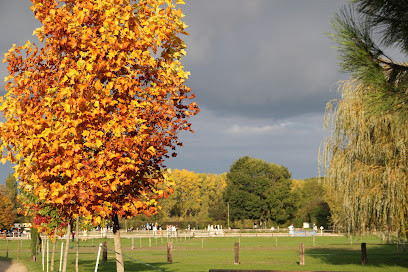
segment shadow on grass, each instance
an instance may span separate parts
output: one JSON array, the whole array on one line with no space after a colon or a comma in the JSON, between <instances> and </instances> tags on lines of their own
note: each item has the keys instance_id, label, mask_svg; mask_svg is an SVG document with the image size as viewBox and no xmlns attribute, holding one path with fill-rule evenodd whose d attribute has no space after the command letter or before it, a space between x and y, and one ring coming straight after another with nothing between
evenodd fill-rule
<instances>
[{"instance_id":1,"label":"shadow on grass","mask_svg":"<svg viewBox=\"0 0 408 272\"><path fill-rule=\"evenodd\" d=\"M132 260L125 260L125 271L136 271L140 272L145 271L159 271L157 272L164 271L168 271L163 267L169 264L163 262L159 262L147 264L140 263L136 261ZM100 263L98 267L98 271L109 272L116 272L116 263L114 259L109 259L108 262L104 263ZM80 261L80 267L84 267L88 268L86 270L94 269L95 265L95 261Z\"/></svg>"},{"instance_id":2,"label":"shadow on grass","mask_svg":"<svg viewBox=\"0 0 408 272\"><path fill-rule=\"evenodd\" d=\"M4 257L0 257L0 271L7 271L8 267L9 269L12 263L10 262L13 261L9 258Z\"/></svg>"},{"instance_id":3,"label":"shadow on grass","mask_svg":"<svg viewBox=\"0 0 408 272\"><path fill-rule=\"evenodd\" d=\"M306 258L316 258L327 264L339 265L356 264L362 264L362 258L361 249L355 246L352 248L337 248L329 247L309 248L305 250ZM396 266L408 268L408 252L397 250L396 245L376 245L374 246L367 244L367 262L366 266L382 267L387 266Z\"/></svg>"}]
</instances>

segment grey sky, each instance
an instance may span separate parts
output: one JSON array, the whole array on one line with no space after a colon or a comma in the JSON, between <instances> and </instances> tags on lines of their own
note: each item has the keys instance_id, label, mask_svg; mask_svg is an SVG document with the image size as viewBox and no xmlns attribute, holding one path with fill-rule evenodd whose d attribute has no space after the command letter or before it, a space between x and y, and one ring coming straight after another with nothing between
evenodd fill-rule
<instances>
[{"instance_id":1,"label":"grey sky","mask_svg":"<svg viewBox=\"0 0 408 272\"><path fill-rule=\"evenodd\" d=\"M323 119L325 104L336 96L336 82L346 77L338 73L336 53L325 33L329 31L329 20L345 1L336 0L188 0L183 8L190 35L186 39L188 47L186 56L183 61L186 69L191 71L189 85L195 93L201 110L200 114L191 120L195 134L182 134L184 147L178 149L178 157L167 162L167 167L192 170L196 172L219 173L228 171L230 165L241 156L247 155L286 166L295 178L299 179L317 176L317 162L319 145L325 134L323 130ZM0 5L0 50L3 55L14 43L21 45L27 40L36 41L31 32L39 26L29 8L31 3L27 0L1 0ZM2 167L0 171L0 182L10 172L9 167ZM0 67L1 79L7 75L6 67L4 63Z\"/></svg>"}]
</instances>

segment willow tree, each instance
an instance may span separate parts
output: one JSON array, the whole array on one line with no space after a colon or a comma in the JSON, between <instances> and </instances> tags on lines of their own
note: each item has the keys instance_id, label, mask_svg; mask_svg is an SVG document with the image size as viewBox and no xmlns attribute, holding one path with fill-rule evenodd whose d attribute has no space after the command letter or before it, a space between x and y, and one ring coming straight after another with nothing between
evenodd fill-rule
<instances>
[{"instance_id":1,"label":"willow tree","mask_svg":"<svg viewBox=\"0 0 408 272\"><path fill-rule=\"evenodd\" d=\"M388 232L406 233L408 218L408 177L407 172L408 166L407 147L408 130L401 124L398 115L390 113L374 115L365 103L366 92L374 91L357 81L350 80L343 83L341 90L342 97L336 105L328 104L328 112L335 106L331 121L332 129L332 135L325 143L326 158L328 166L325 172L327 193L326 199L329 204L335 224L350 232L363 232L369 229Z\"/></svg>"},{"instance_id":2,"label":"willow tree","mask_svg":"<svg viewBox=\"0 0 408 272\"><path fill-rule=\"evenodd\" d=\"M134 217L140 213L151 214L156 212L156 200L167 195L170 189L160 190L158 186L166 180L162 170L164 160L170 156L176 156L173 150L181 145L177 136L180 131L192 129L187 119L198 112L196 104L187 98L192 98L191 91L185 84L189 74L184 70L180 60L185 53L186 46L181 37L187 33L181 9L176 9L176 4L184 4L182 0L173 1L169 0L32 0L32 9L42 26L33 32L44 43L41 49L29 42L22 46L13 46L5 56L9 72L6 88L8 92L2 100L1 110L6 120L0 127L1 146L3 151L3 161L9 160L16 164L16 171L23 186L32 186L32 192L39 200L60 210L62 215L69 219L81 215L99 224L103 218L112 219L118 272L124 270L120 242L118 217Z\"/></svg>"},{"instance_id":3,"label":"willow tree","mask_svg":"<svg viewBox=\"0 0 408 272\"><path fill-rule=\"evenodd\" d=\"M326 125L331 126L331 135L325 143L326 184L328 188L328 201L333 214L334 222L348 231L357 232L374 229L390 233L395 232L406 237L408 225L408 129L408 91L408 64L396 61L386 53L390 45L406 55L408 51L408 25L401 16L408 13L408 5L403 1L367 1L355 1L355 5L344 8L332 21L333 32L330 37L338 44L340 64L342 70L351 74L351 79L342 83L340 89L342 98L327 105Z\"/></svg>"}]
</instances>

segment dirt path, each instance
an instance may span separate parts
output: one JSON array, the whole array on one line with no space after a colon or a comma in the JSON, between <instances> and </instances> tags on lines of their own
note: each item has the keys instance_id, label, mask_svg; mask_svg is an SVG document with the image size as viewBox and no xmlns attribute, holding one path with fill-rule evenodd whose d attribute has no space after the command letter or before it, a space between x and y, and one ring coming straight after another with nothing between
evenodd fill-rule
<instances>
[{"instance_id":1,"label":"dirt path","mask_svg":"<svg viewBox=\"0 0 408 272\"><path fill-rule=\"evenodd\" d=\"M19 263L12 262L6 261L0 261L0 272L27 272L27 270L24 265L23 265Z\"/></svg>"}]
</instances>

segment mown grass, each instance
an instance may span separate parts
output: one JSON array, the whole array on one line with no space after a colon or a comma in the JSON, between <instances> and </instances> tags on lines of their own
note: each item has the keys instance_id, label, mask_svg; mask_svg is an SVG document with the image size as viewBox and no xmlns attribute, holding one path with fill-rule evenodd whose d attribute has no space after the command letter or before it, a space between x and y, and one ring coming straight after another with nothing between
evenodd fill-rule
<instances>
[{"instance_id":1,"label":"mown grass","mask_svg":"<svg viewBox=\"0 0 408 272\"><path fill-rule=\"evenodd\" d=\"M134 250L131 249L131 239L126 238L122 239L122 243L125 260L125 271L166 271L171 272L186 271L209 271L209 269L246 269L273 270L344 271L408 271L408 253L398 249L396 245L389 245L374 236L358 237L353 237L352 241L346 237L321 237L317 236L313 244L313 237L263 237L211 238L173 239L173 264L167 264L166 238L150 238L150 245L149 238L134 238ZM99 242L108 241L108 263L100 263L98 271L115 271L115 262L113 250L113 240L94 239L80 242L79 271L87 272L94 271L97 257ZM29 272L37 272L42 271L42 259L40 254L36 263L30 261L30 241L24 240L17 260L17 241L9 241L8 260L18 261L26 265ZM361 242L367 243L368 265L361 265ZM299 266L299 256L298 249L301 242L305 243L305 266ZM71 248L69 254L68 271L75 271L75 248ZM240 242L240 265L234 265L234 246L235 242ZM59 266L61 241L58 241L55 259L54 271L58 271ZM0 240L0 258L4 260L6 253L6 241ZM53 246L49 244L50 251Z\"/></svg>"}]
</instances>

